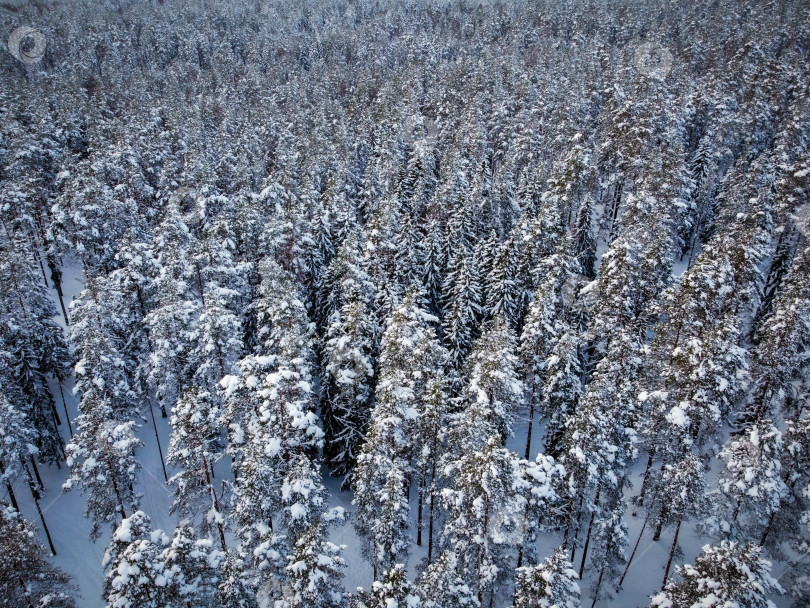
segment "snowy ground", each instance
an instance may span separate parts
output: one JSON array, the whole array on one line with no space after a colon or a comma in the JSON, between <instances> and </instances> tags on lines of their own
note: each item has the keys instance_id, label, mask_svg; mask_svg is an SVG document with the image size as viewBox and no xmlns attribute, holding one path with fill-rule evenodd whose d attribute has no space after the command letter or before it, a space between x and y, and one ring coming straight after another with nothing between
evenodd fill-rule
<instances>
[{"instance_id":1,"label":"snowy ground","mask_svg":"<svg viewBox=\"0 0 810 608\"><path fill-rule=\"evenodd\" d=\"M105 604L101 597L103 574L101 562L110 535L108 530L96 543L89 540L90 523L83 517L84 497L74 490L64 495L60 489L68 474L64 464L62 468L39 466L46 492L41 505L57 551L53 562L71 576L81 593L80 607L102 608ZM621 591L613 600L596 602L596 607L643 608L648 604L649 596L659 590L674 531L671 527L664 530L659 541L651 541L652 533L648 525ZM144 443L137 455L143 466L140 476L138 490L142 494L141 509L150 516L154 527L163 529L170 535L178 520L169 514L171 490L165 483L151 420L147 410L139 434ZM358 540L350 521L345 526L331 531L330 541L346 546L345 557L347 564L344 581L347 590L354 590L357 586L368 588L372 581L372 570L361 554ZM693 562L700 550L710 539L697 537L693 525L683 525L680 536L683 557L675 563ZM18 482L14 488L23 515L40 529L39 520L25 481ZM327 477L326 484L330 493L332 506L340 505L352 514L351 492L339 492L340 480ZM66 305L82 289L76 268L66 268L64 288ZM528 421L519 418L514 435L507 447L523 455ZM631 551L644 519L643 510L633 517L633 509L628 509L627 520ZM167 419L162 419L157 408L155 414L160 441L165 455L171 431ZM546 535L539 540L538 555L543 558L553 553L560 538ZM414 546L409 563L409 575L415 578L417 566L426 555L426 541L422 548ZM73 383L69 381L63 387L71 422L77 417L76 400L72 394ZM645 462L641 458L634 468L632 495L638 492ZM535 425L532 438L532 455L540 449L543 431ZM216 473L218 479L227 474L228 464L226 459L217 464ZM591 581L587 571L581 585L584 597L588 597ZM772 598L778 607L785 608L791 604L789 597ZM55 383L52 387L61 416L63 409L58 387ZM717 469L717 465L706 477L710 488L716 479ZM69 440L68 427L64 420L61 429L65 442ZM416 491L411 491L412 513L416 511ZM578 571L581 554L579 550L573 564ZM783 574L783 567L775 568L773 573L777 578ZM43 546L47 542L40 528ZM415 540L415 521L411 532Z\"/></svg>"}]
</instances>

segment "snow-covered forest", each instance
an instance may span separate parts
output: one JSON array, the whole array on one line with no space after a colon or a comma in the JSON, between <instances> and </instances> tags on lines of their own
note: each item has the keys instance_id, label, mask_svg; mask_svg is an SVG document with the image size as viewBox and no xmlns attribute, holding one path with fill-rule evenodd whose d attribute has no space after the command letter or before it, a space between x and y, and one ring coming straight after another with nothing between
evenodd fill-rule
<instances>
[{"instance_id":1,"label":"snow-covered forest","mask_svg":"<svg viewBox=\"0 0 810 608\"><path fill-rule=\"evenodd\" d=\"M12 608L595 608L804 608L810 604L810 11L807 0L514 0L90 1L0 1L0 33L9 46L0 55L0 604Z\"/></svg>"}]
</instances>

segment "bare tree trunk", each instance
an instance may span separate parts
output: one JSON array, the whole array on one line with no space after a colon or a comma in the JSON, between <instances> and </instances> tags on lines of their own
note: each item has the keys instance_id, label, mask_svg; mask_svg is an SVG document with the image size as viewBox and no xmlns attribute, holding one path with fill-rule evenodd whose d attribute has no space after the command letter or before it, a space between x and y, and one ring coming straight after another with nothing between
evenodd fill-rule
<instances>
[{"instance_id":1,"label":"bare tree trunk","mask_svg":"<svg viewBox=\"0 0 810 608\"><path fill-rule=\"evenodd\" d=\"M57 554L45 519L39 503L40 497L39 491L28 469L22 456L20 456L20 463L23 467L25 471L27 480L31 494L35 504L36 509L40 518L51 551L54 556Z\"/></svg>"},{"instance_id":2,"label":"bare tree trunk","mask_svg":"<svg viewBox=\"0 0 810 608\"><path fill-rule=\"evenodd\" d=\"M422 546L423 511L424 493L424 476L420 476L418 491L417 521L417 529L416 542L417 546Z\"/></svg>"},{"instance_id":3,"label":"bare tree trunk","mask_svg":"<svg viewBox=\"0 0 810 608\"><path fill-rule=\"evenodd\" d=\"M666 565L664 577L661 589L662 592L666 585L669 573L674 557L676 551L678 538L681 525L681 520L679 520L676 527L673 541L668 560Z\"/></svg>"},{"instance_id":4,"label":"bare tree trunk","mask_svg":"<svg viewBox=\"0 0 810 608\"><path fill-rule=\"evenodd\" d=\"M434 514L434 500L433 481L435 478L435 459L432 466L431 480L429 498L430 502L429 511L428 542L428 554L427 556L428 564L430 564L432 560L433 542Z\"/></svg>"},{"instance_id":5,"label":"bare tree trunk","mask_svg":"<svg viewBox=\"0 0 810 608\"><path fill-rule=\"evenodd\" d=\"M639 495L636 499L637 504L642 504L646 493L649 478L656 450L654 444L650 448L648 459L643 478Z\"/></svg>"},{"instance_id":6,"label":"bare tree trunk","mask_svg":"<svg viewBox=\"0 0 810 608\"><path fill-rule=\"evenodd\" d=\"M220 514L220 510L216 493L211 483L210 468L205 457L203 455L203 462L209 494L212 500L212 503L219 516ZM223 551L227 552L227 547L224 534L224 530L220 521L217 521L217 526Z\"/></svg>"},{"instance_id":7,"label":"bare tree trunk","mask_svg":"<svg viewBox=\"0 0 810 608\"><path fill-rule=\"evenodd\" d=\"M152 402L151 398L148 398L150 416L153 423L153 428L155 437L158 449L165 481L168 482L168 479L165 462L160 441L156 424L156 420L154 414Z\"/></svg>"},{"instance_id":8,"label":"bare tree trunk","mask_svg":"<svg viewBox=\"0 0 810 608\"><path fill-rule=\"evenodd\" d=\"M528 460L530 459L530 449L531 443L533 422L535 406L533 398L530 398L530 407L528 428L526 445L525 452L525 459Z\"/></svg>"},{"instance_id":9,"label":"bare tree trunk","mask_svg":"<svg viewBox=\"0 0 810 608\"><path fill-rule=\"evenodd\" d=\"M54 260L52 255L48 255L47 258L48 263L51 273L51 278L54 284L54 287L57 293L60 305L65 321L65 325L69 327L69 319L64 302L61 278L62 274L56 264L56 260Z\"/></svg>"},{"instance_id":10,"label":"bare tree trunk","mask_svg":"<svg viewBox=\"0 0 810 608\"><path fill-rule=\"evenodd\" d=\"M775 517L776 511L771 513L765 529L763 532L759 545L760 547L764 546L773 523Z\"/></svg>"},{"instance_id":11,"label":"bare tree trunk","mask_svg":"<svg viewBox=\"0 0 810 608\"><path fill-rule=\"evenodd\" d=\"M19 512L19 507L14 493L13 488L7 479L5 483L8 492L11 503L14 509ZM0 463L0 475L5 475L5 469L1 460Z\"/></svg>"},{"instance_id":12,"label":"bare tree trunk","mask_svg":"<svg viewBox=\"0 0 810 608\"><path fill-rule=\"evenodd\" d=\"M37 482L40 488L45 488L43 483L40 475L38 469L35 459L34 460L33 455L29 454L29 459L34 471Z\"/></svg>"},{"instance_id":13,"label":"bare tree trunk","mask_svg":"<svg viewBox=\"0 0 810 608\"><path fill-rule=\"evenodd\" d=\"M69 429L69 433L72 440L73 434L72 427L67 408L62 383L62 378L57 376L57 380L64 411L66 421Z\"/></svg>"},{"instance_id":14,"label":"bare tree trunk","mask_svg":"<svg viewBox=\"0 0 810 608\"><path fill-rule=\"evenodd\" d=\"M586 539L583 550L579 572L579 577L581 580L584 570L591 537L593 523L595 516L595 512L599 500L601 489L598 489L594 502L594 509L591 514L586 535Z\"/></svg>"},{"instance_id":15,"label":"bare tree trunk","mask_svg":"<svg viewBox=\"0 0 810 608\"><path fill-rule=\"evenodd\" d=\"M649 519L649 512L644 520L643 524L636 542L629 558L625 569L619 581L618 586L620 588L624 580L639 546L640 542Z\"/></svg>"}]
</instances>

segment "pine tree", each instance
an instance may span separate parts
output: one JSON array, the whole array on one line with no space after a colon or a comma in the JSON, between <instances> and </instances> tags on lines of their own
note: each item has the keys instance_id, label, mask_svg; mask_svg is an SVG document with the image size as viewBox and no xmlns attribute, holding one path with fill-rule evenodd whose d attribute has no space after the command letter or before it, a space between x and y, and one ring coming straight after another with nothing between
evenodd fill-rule
<instances>
[{"instance_id":1,"label":"pine tree","mask_svg":"<svg viewBox=\"0 0 810 608\"><path fill-rule=\"evenodd\" d=\"M442 289L447 261L447 255L444 247L441 228L437 222L432 221L427 231L424 261L422 272L422 283L425 293L427 311L441 321L443 313L442 300ZM440 331L442 326L439 322L436 329Z\"/></svg>"},{"instance_id":2,"label":"pine tree","mask_svg":"<svg viewBox=\"0 0 810 608\"><path fill-rule=\"evenodd\" d=\"M518 373L519 363L516 354L517 347L515 334L503 319L499 316L476 343L466 363L468 383L466 391L468 404L460 416L455 431L454 442L459 449L483 448L494 434L504 442L512 433L512 422L524 395L524 385Z\"/></svg>"},{"instance_id":3,"label":"pine tree","mask_svg":"<svg viewBox=\"0 0 810 608\"><path fill-rule=\"evenodd\" d=\"M466 451L446 465L443 472L448 479L449 487L442 490L442 501L448 513L444 534L458 561L461 575L465 582L477 595L478 602L482 602L485 593L495 598L498 583L506 570L509 550L522 539L505 536L500 522L506 523L514 516L523 512L522 490L530 486L520 473L520 460L512 453L502 447L498 434L491 436L486 445L473 451Z\"/></svg>"},{"instance_id":4,"label":"pine tree","mask_svg":"<svg viewBox=\"0 0 810 608\"><path fill-rule=\"evenodd\" d=\"M115 422L111 408L83 400L86 410L77 419L77 433L67 448L70 476L63 486L65 492L77 485L88 494L85 507L85 517L92 519L91 538L96 539L101 535L101 526L108 522L115 523L119 515L123 519L138 506L139 497L134 488L140 465L135 458L135 449L143 444L134 434L135 422Z\"/></svg>"},{"instance_id":5,"label":"pine tree","mask_svg":"<svg viewBox=\"0 0 810 608\"><path fill-rule=\"evenodd\" d=\"M751 544L746 545L733 542L722 541L718 546L705 545L694 564L676 568L681 580L667 582L665 589L651 598L650 608L683 607L699 605L709 608L718 608L726 606L744 606L752 608L771 608L774 604L766 598L768 593L781 593L782 589L770 573L771 563L759 556L762 549Z\"/></svg>"},{"instance_id":6,"label":"pine tree","mask_svg":"<svg viewBox=\"0 0 810 608\"><path fill-rule=\"evenodd\" d=\"M217 599L220 605L235 608L258 608L258 603L254 592L247 584L244 577L244 566L240 559L229 553L222 562L221 568L220 581L217 592Z\"/></svg>"},{"instance_id":7,"label":"pine tree","mask_svg":"<svg viewBox=\"0 0 810 608\"><path fill-rule=\"evenodd\" d=\"M782 469L783 452L782 435L770 420L766 419L757 422L740 435L730 438L718 456L725 462L725 469L718 478L719 500L714 502L716 522L712 522L712 527L717 526L724 537L737 540L757 537L766 527L772 516L779 510L781 502L788 497L788 487L784 481Z\"/></svg>"},{"instance_id":8,"label":"pine tree","mask_svg":"<svg viewBox=\"0 0 810 608\"><path fill-rule=\"evenodd\" d=\"M578 350L578 340L569 326L564 323L558 323L554 329L554 335L544 367L545 375L541 391L541 413L548 419L545 446L548 453L558 456L566 419L575 413L582 392L581 369Z\"/></svg>"},{"instance_id":9,"label":"pine tree","mask_svg":"<svg viewBox=\"0 0 810 608\"><path fill-rule=\"evenodd\" d=\"M626 326L633 322L649 323L650 305L668 284L672 260L672 240L668 224L668 213L663 201L655 198L647 192L641 192L628 198L622 220L622 231L602 257L595 289L597 298L593 311L593 321L588 333L596 337L607 335L615 328Z\"/></svg>"},{"instance_id":10,"label":"pine tree","mask_svg":"<svg viewBox=\"0 0 810 608\"><path fill-rule=\"evenodd\" d=\"M4 395L0 394L0 465L2 469L0 473L0 479L7 490L13 507L19 510L14 491L13 484L24 474L28 474L26 467L26 459L36 453L34 444L35 431L28 421L25 415L19 412L8 400Z\"/></svg>"},{"instance_id":11,"label":"pine tree","mask_svg":"<svg viewBox=\"0 0 810 608\"><path fill-rule=\"evenodd\" d=\"M331 420L330 435L325 440L325 448L334 475L347 476L352 471L365 435L370 413L374 376L373 358L374 354L375 332L368 303L364 301L356 289L347 296L347 303L333 315L326 337L327 341L324 350L326 376L322 390L328 403Z\"/></svg>"},{"instance_id":12,"label":"pine tree","mask_svg":"<svg viewBox=\"0 0 810 608\"><path fill-rule=\"evenodd\" d=\"M376 570L383 571L402 561L397 555L408 547L405 537L407 530L408 504L405 496L413 471L414 441L417 430L417 420L425 398L426 383L440 373L446 357L435 336L431 324L435 319L419 307L416 292L409 290L388 321L382 341L375 407L368 432L352 478L355 489L354 503L357 507L355 526L364 543L364 551ZM385 526L379 521L384 513L387 519Z\"/></svg>"},{"instance_id":13,"label":"pine tree","mask_svg":"<svg viewBox=\"0 0 810 608\"><path fill-rule=\"evenodd\" d=\"M379 581L375 580L370 591L365 591L359 587L357 592L351 599L349 608L420 608L420 601L418 595L414 592L413 585L408 579L403 565L397 564L389 570L385 571Z\"/></svg>"},{"instance_id":14,"label":"pine tree","mask_svg":"<svg viewBox=\"0 0 810 608\"><path fill-rule=\"evenodd\" d=\"M224 557L223 553L212 548L211 539L198 539L192 526L185 520L180 522L171 539L160 554L167 580L166 589L166 607L185 608L190 605L197 607L212 606L219 579L219 566Z\"/></svg>"},{"instance_id":15,"label":"pine tree","mask_svg":"<svg viewBox=\"0 0 810 608\"><path fill-rule=\"evenodd\" d=\"M684 520L700 515L704 508L704 495L705 489L704 464L696 455L688 453L673 456L671 462L663 465L657 479L650 505L656 525L653 540L658 540L664 526L675 523L675 530L668 560L665 568L664 581L666 582L673 560L677 553L679 534Z\"/></svg>"},{"instance_id":16,"label":"pine tree","mask_svg":"<svg viewBox=\"0 0 810 608\"><path fill-rule=\"evenodd\" d=\"M445 377L439 376L428 380L425 390L425 396L419 418L417 433L417 443L416 458L416 467L418 491L417 504L417 531L416 542L418 546L422 546L424 511L427 502L427 516L428 548L427 561L431 561L433 555L434 525L436 517L435 501L437 497L441 463L447 450L448 436L448 428L451 422L450 409L451 404L448 395L448 383Z\"/></svg>"},{"instance_id":17,"label":"pine tree","mask_svg":"<svg viewBox=\"0 0 810 608\"><path fill-rule=\"evenodd\" d=\"M36 535L27 522L22 518L17 510L0 503L0 595L6 605L30 608L36 607L69 608L75 607L76 590L69 584L69 577L46 559L44 548L35 541Z\"/></svg>"},{"instance_id":18,"label":"pine tree","mask_svg":"<svg viewBox=\"0 0 810 608\"><path fill-rule=\"evenodd\" d=\"M65 377L70 356L61 328L52 320L58 313L46 287L40 282L29 255L25 254L25 244L18 239L12 239L5 230L0 239L0 283L9 287L0 293L0 314L3 330L0 334L0 349L3 355L0 365L0 372L7 397L14 407L26 415L36 432L35 441L38 458L44 463L57 464L63 457L63 445L58 430L59 420L48 384L48 374Z\"/></svg>"},{"instance_id":19,"label":"pine tree","mask_svg":"<svg viewBox=\"0 0 810 608\"><path fill-rule=\"evenodd\" d=\"M436 560L431 562L422 573L417 582L417 589L423 608L476 608L480 605L475 594L464 581L459 572L456 554L451 550L446 550L441 553Z\"/></svg>"},{"instance_id":20,"label":"pine tree","mask_svg":"<svg viewBox=\"0 0 810 608\"><path fill-rule=\"evenodd\" d=\"M114 532L102 563L107 570L104 585L104 595L108 608L161 608L166 605L166 586L169 580L164 564L160 557L161 550L168 540L161 531L152 529L150 519L141 511L136 511L129 518L125 518Z\"/></svg>"},{"instance_id":21,"label":"pine tree","mask_svg":"<svg viewBox=\"0 0 810 608\"><path fill-rule=\"evenodd\" d=\"M155 279L156 306L145 318L152 344L152 351L149 358L149 379L155 388L163 410L171 408L188 386L195 370L184 354L193 351L195 339L195 325L198 320L201 306L200 295L191 288L197 281L190 263L188 250L191 237L189 230L176 205L168 205L164 218L157 230L153 244L154 254L159 274Z\"/></svg>"},{"instance_id":22,"label":"pine tree","mask_svg":"<svg viewBox=\"0 0 810 608\"><path fill-rule=\"evenodd\" d=\"M577 582L579 578L571 563L566 558L566 551L562 548L538 565L518 568L517 573L515 598L512 608L580 608L580 589Z\"/></svg>"},{"instance_id":23,"label":"pine tree","mask_svg":"<svg viewBox=\"0 0 810 608\"><path fill-rule=\"evenodd\" d=\"M326 541L327 526L344 523L345 515L342 506L326 510L326 491L320 479L320 473L306 455L300 454L294 461L282 485L282 496L283 514L281 519L287 538L276 542L279 548L284 547L287 555L286 576L290 590L285 600L291 608L300 608L307 606L330 608L342 605L343 597L341 583L342 569L345 565L342 555L343 548Z\"/></svg>"},{"instance_id":24,"label":"pine tree","mask_svg":"<svg viewBox=\"0 0 810 608\"><path fill-rule=\"evenodd\" d=\"M122 520L139 506L134 487L140 464L135 458L135 450L144 444L134 435L138 425L131 419L135 416L137 395L131 386L127 362L120 352L114 314L109 310L115 298L101 280L89 280L79 299L71 305L73 323L70 334L79 354L74 392L79 396L79 415L75 422L77 431L66 450L70 476L63 486L65 492L77 486L88 494L84 514L92 520L91 538L98 538L105 523L111 521L116 528L119 514Z\"/></svg>"},{"instance_id":25,"label":"pine tree","mask_svg":"<svg viewBox=\"0 0 810 608\"><path fill-rule=\"evenodd\" d=\"M213 484L213 468L222 455L217 446L218 431L222 413L218 397L206 391L192 387L175 404L171 420L172 432L167 459L168 463L181 469L168 482L175 487L175 498L170 512L193 515L204 513L203 526L205 530L217 528L222 549L226 551L224 505Z\"/></svg>"},{"instance_id":26,"label":"pine tree","mask_svg":"<svg viewBox=\"0 0 810 608\"><path fill-rule=\"evenodd\" d=\"M487 307L489 315L493 317L500 315L507 319L512 329L517 330L521 322L526 309L528 295L520 279L521 247L520 239L522 235L517 229L497 250L487 291ZM484 276L490 276L488 272Z\"/></svg>"},{"instance_id":27,"label":"pine tree","mask_svg":"<svg viewBox=\"0 0 810 608\"><path fill-rule=\"evenodd\" d=\"M445 340L454 368L459 369L476 339L484 304L477 262L474 256L459 248L455 254L445 281L445 303L443 325Z\"/></svg>"}]
</instances>

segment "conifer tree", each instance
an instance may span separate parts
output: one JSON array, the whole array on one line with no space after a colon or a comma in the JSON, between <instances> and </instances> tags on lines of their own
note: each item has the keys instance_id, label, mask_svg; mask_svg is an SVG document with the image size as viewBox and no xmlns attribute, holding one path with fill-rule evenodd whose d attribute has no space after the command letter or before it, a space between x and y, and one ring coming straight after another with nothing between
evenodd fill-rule
<instances>
[{"instance_id":1,"label":"conifer tree","mask_svg":"<svg viewBox=\"0 0 810 608\"><path fill-rule=\"evenodd\" d=\"M503 318L499 316L476 343L467 363L467 405L459 417L455 430L455 448L484 447L493 435L500 437L503 443L512 433L512 422L524 395L524 386L518 372L519 364L516 354L517 347L515 335Z\"/></svg>"},{"instance_id":2,"label":"conifer tree","mask_svg":"<svg viewBox=\"0 0 810 608\"><path fill-rule=\"evenodd\" d=\"M501 447L501 438L496 434L491 436L485 446L465 453L445 466L444 473L451 482L442 492L442 501L448 513L444 534L458 561L461 575L465 582L477 595L478 602L482 602L486 593L488 600L496 594L496 588L507 567L506 561L511 547L518 539L505 538L497 522L512 514L522 513L523 502L521 498L522 490L529 485L520 472L520 461L514 454Z\"/></svg>"},{"instance_id":3,"label":"conifer tree","mask_svg":"<svg viewBox=\"0 0 810 608\"><path fill-rule=\"evenodd\" d=\"M716 520L712 522L712 527L717 526L724 537L734 540L759 537L788 494L788 487L785 483L782 470L783 452L782 434L769 419L765 419L757 422L738 436L729 438L719 456L726 464L718 480L719 500L714 503Z\"/></svg>"},{"instance_id":4,"label":"conifer tree","mask_svg":"<svg viewBox=\"0 0 810 608\"><path fill-rule=\"evenodd\" d=\"M770 574L771 564L760 556L761 548L750 544L723 541L718 545L705 545L693 565L687 565L676 568L681 580L670 580L661 592L651 598L650 608L663 608L667 606L689 606L700 605L709 608L736 605L754 608L770 608L774 604L766 597L768 593L779 593L783 590Z\"/></svg>"},{"instance_id":5,"label":"conifer tree","mask_svg":"<svg viewBox=\"0 0 810 608\"><path fill-rule=\"evenodd\" d=\"M566 558L566 552L561 547L553 555L537 565L518 568L517 573L515 598L512 608L580 608L580 589L578 583L578 577L572 565Z\"/></svg>"},{"instance_id":6,"label":"conifer tree","mask_svg":"<svg viewBox=\"0 0 810 608\"><path fill-rule=\"evenodd\" d=\"M167 459L168 463L181 469L168 482L175 487L175 499L170 511L190 515L203 514L203 530L216 529L222 549L226 550L224 510L226 505L222 504L222 498L214 487L213 468L222 455L217 445L217 436L222 413L218 398L207 391L193 387L186 391L174 406L171 420L172 432Z\"/></svg>"},{"instance_id":7,"label":"conifer tree","mask_svg":"<svg viewBox=\"0 0 810 608\"><path fill-rule=\"evenodd\" d=\"M0 503L0 593L6 605L30 608L42 606L57 608L72 608L76 606L76 591L69 583L69 577L46 559L44 549L35 541L35 534L16 509Z\"/></svg>"},{"instance_id":8,"label":"conifer tree","mask_svg":"<svg viewBox=\"0 0 810 608\"><path fill-rule=\"evenodd\" d=\"M324 400L328 402L331 422L330 435L325 438L325 448L334 475L347 476L353 468L365 435L369 417L373 392L374 371L373 362L375 339L375 329L372 323L371 310L357 289L353 288L347 298L347 303L333 315L326 337L327 341L324 350L326 376L323 389Z\"/></svg>"},{"instance_id":9,"label":"conifer tree","mask_svg":"<svg viewBox=\"0 0 810 608\"><path fill-rule=\"evenodd\" d=\"M104 555L103 564L107 570L104 583L104 595L108 608L142 606L146 608L159 608L166 605L166 586L169 580L163 562L160 558L160 552L168 540L161 531L152 529L150 519L141 511L137 511L128 518L124 518L113 534L108 548Z\"/></svg>"},{"instance_id":10,"label":"conifer tree","mask_svg":"<svg viewBox=\"0 0 810 608\"><path fill-rule=\"evenodd\" d=\"M436 559L430 563L420 576L417 582L417 588L423 608L476 608L480 605L475 594L464 581L459 572L456 555L453 550L444 550Z\"/></svg>"},{"instance_id":11,"label":"conifer tree","mask_svg":"<svg viewBox=\"0 0 810 608\"><path fill-rule=\"evenodd\" d=\"M166 606L184 608L188 606L212 606L219 579L219 566L224 557L223 553L212 548L212 540L205 538L197 538L193 527L184 519L177 527L160 555L167 580L166 587Z\"/></svg>"},{"instance_id":12,"label":"conifer tree","mask_svg":"<svg viewBox=\"0 0 810 608\"><path fill-rule=\"evenodd\" d=\"M425 398L426 382L440 373L445 357L430 324L435 319L418 306L417 293L411 289L389 319L382 341L375 407L368 432L353 477L355 492L354 503L357 507L355 526L365 543L364 551L378 572L386 571L401 560L396 555L408 547L404 537L407 530L408 506L405 495L413 472L414 441L417 433L417 420ZM384 512L388 519L385 526L378 522Z\"/></svg>"},{"instance_id":13,"label":"conifer tree","mask_svg":"<svg viewBox=\"0 0 810 608\"><path fill-rule=\"evenodd\" d=\"M112 522L115 528L119 518L124 519L139 505L134 486L140 465L135 456L135 450L144 444L134 435L138 426L132 419L136 413L137 395L131 385L127 362L119 350L115 319L110 309L115 298L101 280L90 280L78 300L74 301L71 307L73 321L70 334L79 354L74 392L79 396L79 415L75 422L77 432L66 449L70 476L63 486L65 492L77 486L88 494L84 515L92 520L91 538L97 539L105 522Z\"/></svg>"},{"instance_id":14,"label":"conifer tree","mask_svg":"<svg viewBox=\"0 0 810 608\"><path fill-rule=\"evenodd\" d=\"M398 564L384 572L380 580L375 580L370 591L358 588L358 592L351 598L350 608L420 608L419 596L414 592L413 585L407 578L405 566Z\"/></svg>"}]
</instances>

